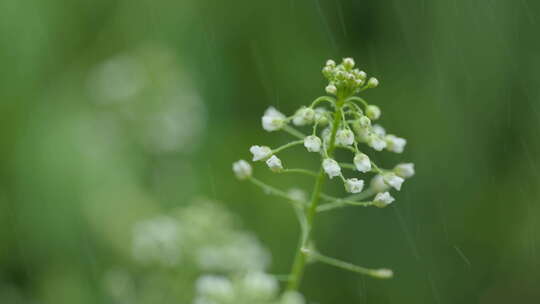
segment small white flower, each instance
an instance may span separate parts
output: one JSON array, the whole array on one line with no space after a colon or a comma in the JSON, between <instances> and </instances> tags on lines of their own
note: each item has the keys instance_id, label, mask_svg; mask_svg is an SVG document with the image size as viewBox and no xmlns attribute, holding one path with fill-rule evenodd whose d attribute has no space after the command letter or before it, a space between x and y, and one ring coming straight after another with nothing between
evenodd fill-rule
<instances>
[{"instance_id":1,"label":"small white flower","mask_svg":"<svg viewBox=\"0 0 540 304\"><path fill-rule=\"evenodd\" d=\"M285 115L280 112L273 107L269 107L265 112L263 117L262 118L262 125L264 130L269 131L275 131L280 129L283 127L286 118Z\"/></svg>"},{"instance_id":2,"label":"small white flower","mask_svg":"<svg viewBox=\"0 0 540 304\"><path fill-rule=\"evenodd\" d=\"M372 126L372 132L377 135L381 137L384 137L386 135L386 131L385 130L381 125L376 124Z\"/></svg>"},{"instance_id":3,"label":"small white flower","mask_svg":"<svg viewBox=\"0 0 540 304\"><path fill-rule=\"evenodd\" d=\"M370 171L371 169L371 162L369 158L366 154L362 153L357 153L359 154L356 154L353 160L354 163L357 170L364 173Z\"/></svg>"},{"instance_id":4,"label":"small white flower","mask_svg":"<svg viewBox=\"0 0 540 304\"><path fill-rule=\"evenodd\" d=\"M337 92L337 87L335 85L331 84L330 84L325 87L325 91L329 94L335 95Z\"/></svg>"},{"instance_id":5,"label":"small white flower","mask_svg":"<svg viewBox=\"0 0 540 304\"><path fill-rule=\"evenodd\" d=\"M398 164L394 169L395 174L403 178L409 178L413 176L414 176L415 172L414 165L413 163L400 163L402 164Z\"/></svg>"},{"instance_id":6,"label":"small white flower","mask_svg":"<svg viewBox=\"0 0 540 304\"><path fill-rule=\"evenodd\" d=\"M266 163L270 169L271 170L274 172L279 172L284 169L283 168L281 160L275 155L272 155L266 162Z\"/></svg>"},{"instance_id":7,"label":"small white flower","mask_svg":"<svg viewBox=\"0 0 540 304\"><path fill-rule=\"evenodd\" d=\"M315 112L312 108L302 107L295 114L293 119L293 123L298 126L302 126L307 124L312 123L315 117Z\"/></svg>"},{"instance_id":8,"label":"small white flower","mask_svg":"<svg viewBox=\"0 0 540 304\"><path fill-rule=\"evenodd\" d=\"M267 300L273 298L277 294L279 286L277 280L273 277L269 275L262 272L254 272L246 274L241 283L242 285L242 292L246 294L251 298L262 300Z\"/></svg>"},{"instance_id":9,"label":"small white flower","mask_svg":"<svg viewBox=\"0 0 540 304\"><path fill-rule=\"evenodd\" d=\"M360 126L366 128L370 126L371 124L371 120L366 116L362 116L359 120L359 122Z\"/></svg>"},{"instance_id":10,"label":"small white flower","mask_svg":"<svg viewBox=\"0 0 540 304\"><path fill-rule=\"evenodd\" d=\"M307 196L305 192L301 189L296 188L292 188L287 193L289 198L294 201L304 202L307 200Z\"/></svg>"},{"instance_id":11,"label":"small white flower","mask_svg":"<svg viewBox=\"0 0 540 304\"><path fill-rule=\"evenodd\" d=\"M404 179L403 178L396 175L395 173L389 172L390 173L385 173L383 176L385 182L390 186L394 188L399 191L401 188L402 184L404 181Z\"/></svg>"},{"instance_id":12,"label":"small white flower","mask_svg":"<svg viewBox=\"0 0 540 304\"><path fill-rule=\"evenodd\" d=\"M381 111L380 108L375 105L370 105L366 107L366 114L371 120L375 120L379 119L381 115Z\"/></svg>"},{"instance_id":13,"label":"small white flower","mask_svg":"<svg viewBox=\"0 0 540 304\"><path fill-rule=\"evenodd\" d=\"M378 193L375 197L373 203L375 206L380 208L385 207L395 201L395 199L391 196L389 192L384 192L382 193Z\"/></svg>"},{"instance_id":14,"label":"small white flower","mask_svg":"<svg viewBox=\"0 0 540 304\"><path fill-rule=\"evenodd\" d=\"M371 77L368 81L368 87L373 88L377 87L379 84L379 83L378 79L377 79L373 77Z\"/></svg>"},{"instance_id":15,"label":"small white flower","mask_svg":"<svg viewBox=\"0 0 540 304\"><path fill-rule=\"evenodd\" d=\"M305 304L305 300L303 296L299 293L294 291L287 291L282 295L281 300L279 303L282 304Z\"/></svg>"},{"instance_id":16,"label":"small white flower","mask_svg":"<svg viewBox=\"0 0 540 304\"><path fill-rule=\"evenodd\" d=\"M233 163L233 171L235 174L237 178L242 180L247 178L251 176L252 174L252 168L250 164L247 161L243 160L239 160L239 161Z\"/></svg>"},{"instance_id":17,"label":"small white flower","mask_svg":"<svg viewBox=\"0 0 540 304\"><path fill-rule=\"evenodd\" d=\"M364 185L364 181L356 178L350 178L352 179L347 179L345 182L345 188L347 192L352 193L358 193L362 191Z\"/></svg>"},{"instance_id":18,"label":"small white flower","mask_svg":"<svg viewBox=\"0 0 540 304\"><path fill-rule=\"evenodd\" d=\"M331 59L330 59L326 61L326 66L331 67L335 67L336 65L335 61Z\"/></svg>"},{"instance_id":19,"label":"small white flower","mask_svg":"<svg viewBox=\"0 0 540 304\"><path fill-rule=\"evenodd\" d=\"M344 58L343 61L343 66L347 69L349 70L353 68L355 64L354 60L351 58Z\"/></svg>"},{"instance_id":20,"label":"small white flower","mask_svg":"<svg viewBox=\"0 0 540 304\"><path fill-rule=\"evenodd\" d=\"M320 152L322 144L322 142L320 138L316 136L312 135L308 136L304 139L304 145L309 152Z\"/></svg>"},{"instance_id":21,"label":"small white flower","mask_svg":"<svg viewBox=\"0 0 540 304\"><path fill-rule=\"evenodd\" d=\"M378 174L371 179L370 184L370 188L376 193L384 192L390 188L384 181L382 175Z\"/></svg>"},{"instance_id":22,"label":"small white flower","mask_svg":"<svg viewBox=\"0 0 540 304\"><path fill-rule=\"evenodd\" d=\"M326 116L327 111L325 108L321 107L317 107L314 111L315 111L315 115L314 120L320 124L325 124L329 121L328 120Z\"/></svg>"},{"instance_id":23,"label":"small white flower","mask_svg":"<svg viewBox=\"0 0 540 304\"><path fill-rule=\"evenodd\" d=\"M335 160L329 158L325 158L327 159L324 159L322 165L324 170L331 179L337 176L341 176L341 169L339 165Z\"/></svg>"},{"instance_id":24,"label":"small white flower","mask_svg":"<svg viewBox=\"0 0 540 304\"><path fill-rule=\"evenodd\" d=\"M392 152L398 153L402 153L403 152L407 142L406 139L395 136L395 135L390 134L385 136L386 145L388 150Z\"/></svg>"},{"instance_id":25,"label":"small white flower","mask_svg":"<svg viewBox=\"0 0 540 304\"><path fill-rule=\"evenodd\" d=\"M272 151L269 147L265 146L259 146L255 145L250 148L250 151L253 155L253 161L257 161L265 159L272 155Z\"/></svg>"},{"instance_id":26,"label":"small white flower","mask_svg":"<svg viewBox=\"0 0 540 304\"><path fill-rule=\"evenodd\" d=\"M368 136L368 142L369 146L378 151L382 151L387 146L387 142L380 137L373 133Z\"/></svg>"},{"instance_id":27,"label":"small white flower","mask_svg":"<svg viewBox=\"0 0 540 304\"><path fill-rule=\"evenodd\" d=\"M336 144L345 146L349 146L353 144L354 142L354 134L351 130L347 129L341 129L337 131L336 138Z\"/></svg>"},{"instance_id":28,"label":"small white flower","mask_svg":"<svg viewBox=\"0 0 540 304\"><path fill-rule=\"evenodd\" d=\"M198 294L212 299L224 301L224 302L232 300L234 296L234 289L230 280L225 277L221 276L213 275L204 275L199 278L196 283L196 289Z\"/></svg>"}]
</instances>

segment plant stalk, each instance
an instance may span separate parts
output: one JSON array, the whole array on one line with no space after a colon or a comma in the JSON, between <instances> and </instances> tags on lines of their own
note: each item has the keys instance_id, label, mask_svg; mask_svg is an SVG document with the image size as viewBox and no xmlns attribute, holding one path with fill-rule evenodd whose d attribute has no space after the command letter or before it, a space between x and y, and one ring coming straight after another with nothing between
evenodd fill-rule
<instances>
[{"instance_id":1,"label":"plant stalk","mask_svg":"<svg viewBox=\"0 0 540 304\"><path fill-rule=\"evenodd\" d=\"M322 191L325 179L325 173L321 165L315 184L306 218L306 231L300 239L299 241L299 245L296 252L287 289L288 291L296 290L299 288L303 275L306 264L306 254L301 250L306 247L310 239L311 233L313 229L314 219L317 212L317 207ZM337 99L330 139L327 153L328 157L332 158L335 148L336 135L341 123L341 115L344 99Z\"/></svg>"}]
</instances>

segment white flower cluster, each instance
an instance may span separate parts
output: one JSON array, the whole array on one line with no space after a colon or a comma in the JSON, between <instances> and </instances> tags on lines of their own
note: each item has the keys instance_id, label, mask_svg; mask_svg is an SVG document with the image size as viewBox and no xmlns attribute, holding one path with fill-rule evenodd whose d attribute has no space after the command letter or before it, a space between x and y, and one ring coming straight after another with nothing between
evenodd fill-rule
<instances>
[{"instance_id":1,"label":"white flower cluster","mask_svg":"<svg viewBox=\"0 0 540 304\"><path fill-rule=\"evenodd\" d=\"M175 217L161 215L152 219L141 221L135 225L133 239L132 252L135 260L145 265L157 265L165 267L171 267L183 263L190 263L203 270L212 271L249 271L265 269L269 262L269 254L251 234L233 228L234 218L225 210L217 204L204 201L179 209Z\"/></svg>"},{"instance_id":2,"label":"white flower cluster","mask_svg":"<svg viewBox=\"0 0 540 304\"><path fill-rule=\"evenodd\" d=\"M337 98L327 96L318 98L309 106L303 106L296 110L293 115L287 116L273 107L269 107L264 113L262 120L262 127L267 131L273 131L282 130L302 139L274 149L267 146L253 145L250 149L253 162L264 161L271 171L280 173L295 170L287 170L277 154L283 150L301 143L308 152L317 153L321 155L321 167L331 180L337 176L342 180L346 193L361 193L364 189L364 181L358 177L344 178L343 168L351 169L362 174L375 173L369 189L374 195L380 193L373 201L373 205L383 207L395 201L388 191L391 187L399 192L405 179L414 176L414 167L413 163L401 164L390 170L380 168L373 163L370 157L365 152L360 150L362 143L376 151L385 150L396 153L402 153L408 141L393 134L387 134L385 129L380 125L371 123L381 118L381 109L375 105L368 104L364 99L353 95L366 89L376 87L379 83L377 79L373 78L368 79L366 73L356 68L354 60L347 57L339 64L329 59L323 69L323 74L329 81L326 91ZM252 177L253 171L251 165L243 159L233 164L233 171L239 179L248 179ZM350 150L354 156L344 164L335 160L329 151L335 148ZM304 135L294 127L310 126L311 134ZM330 107L326 108L318 105L322 102L330 102ZM340 126L334 129L334 125Z\"/></svg>"},{"instance_id":3,"label":"white flower cluster","mask_svg":"<svg viewBox=\"0 0 540 304\"><path fill-rule=\"evenodd\" d=\"M305 304L303 297L296 292L280 294L279 285L275 278L265 273L270 260L269 253L252 234L237 228L238 220L227 210L218 204L201 198L186 206L169 213L135 223L133 230L132 252L136 262L145 267L136 267L136 276L129 269L130 263L123 267L116 267L105 273L103 283L114 303L131 303L135 304L156 303L167 297L171 303L217 304L246 303L273 304Z\"/></svg>"},{"instance_id":4,"label":"white flower cluster","mask_svg":"<svg viewBox=\"0 0 540 304\"><path fill-rule=\"evenodd\" d=\"M296 292L289 292L279 295L279 288L277 280L273 277L267 274L260 272L251 272L232 279L224 276L212 275L205 275L200 277L196 283L196 288L197 296L192 304L219 304L242 303L273 304L305 304L303 296Z\"/></svg>"},{"instance_id":5,"label":"white flower cluster","mask_svg":"<svg viewBox=\"0 0 540 304\"><path fill-rule=\"evenodd\" d=\"M367 80L367 74L363 71L353 67L356 65L352 58L344 58L341 64L336 65L335 60L328 60L322 71L323 75L328 79L329 83L325 89L328 94L339 96L350 96L355 94L364 89L377 87L379 83L377 79L372 77Z\"/></svg>"}]
</instances>

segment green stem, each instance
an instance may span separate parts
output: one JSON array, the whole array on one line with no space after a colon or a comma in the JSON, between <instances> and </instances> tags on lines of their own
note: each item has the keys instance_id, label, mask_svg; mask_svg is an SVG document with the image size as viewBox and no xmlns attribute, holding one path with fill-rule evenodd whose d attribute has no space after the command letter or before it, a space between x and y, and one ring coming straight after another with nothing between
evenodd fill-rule
<instances>
[{"instance_id":1,"label":"green stem","mask_svg":"<svg viewBox=\"0 0 540 304\"><path fill-rule=\"evenodd\" d=\"M272 149L272 154L276 154L284 150L297 145L303 144L305 142L302 140L296 140L298 141L294 141L279 147L273 150Z\"/></svg>"},{"instance_id":2,"label":"green stem","mask_svg":"<svg viewBox=\"0 0 540 304\"><path fill-rule=\"evenodd\" d=\"M306 137L303 133L288 125L284 125L286 126L283 126L281 130L282 130L290 134L291 135L300 139L304 139Z\"/></svg>"},{"instance_id":3,"label":"green stem","mask_svg":"<svg viewBox=\"0 0 540 304\"><path fill-rule=\"evenodd\" d=\"M255 185L261 188L262 189L264 193L277 196L286 199L288 203L289 202L294 205L297 205L299 202L291 199L290 195L283 191L269 185L268 185L261 181L253 177L249 177L248 180Z\"/></svg>"},{"instance_id":4,"label":"green stem","mask_svg":"<svg viewBox=\"0 0 540 304\"><path fill-rule=\"evenodd\" d=\"M319 201L325 179L325 173L321 165L315 184L306 219L306 230L303 234L303 236L300 240L294 260L291 272L291 275L287 290L297 290L302 279L306 262L306 255L303 251L307 244L310 238L311 232L313 228L314 219L317 212L317 205ZM335 149L335 142L337 130L339 129L341 121L341 109L343 105L343 100L341 99L336 102L336 106L331 133L330 141L326 155L331 158Z\"/></svg>"}]
</instances>

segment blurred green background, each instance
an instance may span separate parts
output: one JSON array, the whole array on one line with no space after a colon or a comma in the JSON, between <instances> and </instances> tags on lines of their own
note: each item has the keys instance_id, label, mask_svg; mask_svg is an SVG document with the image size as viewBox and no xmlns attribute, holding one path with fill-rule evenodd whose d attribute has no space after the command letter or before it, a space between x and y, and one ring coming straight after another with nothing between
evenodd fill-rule
<instances>
[{"instance_id":1,"label":"blurred green background","mask_svg":"<svg viewBox=\"0 0 540 304\"><path fill-rule=\"evenodd\" d=\"M318 217L315 232L318 247L327 254L362 265L390 267L397 273L393 280L374 280L320 264L309 266L301 290L312 303L540 303L540 205L540 84L540 2L531 0L339 1L310 0L240 1L184 0L179 1L115 0L5 0L0 2L0 298L2 303L71 303L108 303L100 284L102 272L122 260L132 222L147 215L182 205L199 195L222 202L241 217L244 227L254 232L273 253L272 273L288 272L299 234L294 214L287 205L234 178L230 169L232 161L249 157L248 149L251 144L277 145L288 140L285 134L267 133L260 128L260 116L270 104L288 114L322 94L325 83L320 71L325 59L352 56L360 67L381 81L380 87L365 94L366 98L383 109L382 125L409 140L404 155L382 154L377 160L386 165L408 160L416 163L417 175L405 184L391 209L341 209ZM272 175L259 165L254 174L274 185L310 187L310 180ZM314 159L304 157L305 153L286 153L283 161L296 167L314 165ZM340 186L330 182L328 191L341 191Z\"/></svg>"}]
</instances>

